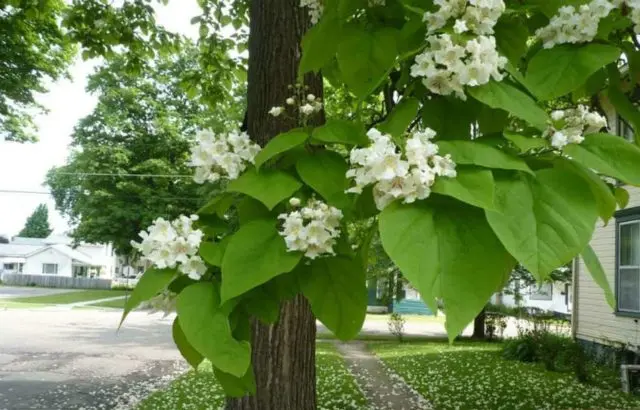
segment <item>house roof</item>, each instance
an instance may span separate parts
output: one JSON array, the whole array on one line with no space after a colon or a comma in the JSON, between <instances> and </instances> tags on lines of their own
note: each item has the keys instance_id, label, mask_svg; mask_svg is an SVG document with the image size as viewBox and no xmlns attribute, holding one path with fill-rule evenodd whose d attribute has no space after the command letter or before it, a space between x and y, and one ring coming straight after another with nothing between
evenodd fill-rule
<instances>
[{"instance_id":1,"label":"house roof","mask_svg":"<svg viewBox=\"0 0 640 410\"><path fill-rule=\"evenodd\" d=\"M79 262L85 265L98 266L99 264L94 261L91 257L66 245L60 244L51 245L33 250L30 254L26 256L32 256L42 252L48 249L52 249L56 251L65 255L74 261Z\"/></svg>"},{"instance_id":2,"label":"house roof","mask_svg":"<svg viewBox=\"0 0 640 410\"><path fill-rule=\"evenodd\" d=\"M24 257L36 251L41 248L41 246L33 245L17 244L11 243L9 244L0 244L0 257Z\"/></svg>"},{"instance_id":3,"label":"house roof","mask_svg":"<svg viewBox=\"0 0 640 410\"><path fill-rule=\"evenodd\" d=\"M42 246L46 245L45 238L39 238L19 237L13 237L10 244L21 245Z\"/></svg>"}]
</instances>

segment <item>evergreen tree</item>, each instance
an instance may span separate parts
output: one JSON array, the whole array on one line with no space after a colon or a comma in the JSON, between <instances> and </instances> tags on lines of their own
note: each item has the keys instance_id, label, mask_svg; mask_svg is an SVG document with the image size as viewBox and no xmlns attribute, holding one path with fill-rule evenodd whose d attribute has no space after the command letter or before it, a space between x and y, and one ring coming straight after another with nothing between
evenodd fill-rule
<instances>
[{"instance_id":1,"label":"evergreen tree","mask_svg":"<svg viewBox=\"0 0 640 410\"><path fill-rule=\"evenodd\" d=\"M48 217L48 210L45 204L40 204L34 211L31 216L28 217L24 227L17 236L33 238L46 238L51 234L52 230L49 224Z\"/></svg>"}]
</instances>

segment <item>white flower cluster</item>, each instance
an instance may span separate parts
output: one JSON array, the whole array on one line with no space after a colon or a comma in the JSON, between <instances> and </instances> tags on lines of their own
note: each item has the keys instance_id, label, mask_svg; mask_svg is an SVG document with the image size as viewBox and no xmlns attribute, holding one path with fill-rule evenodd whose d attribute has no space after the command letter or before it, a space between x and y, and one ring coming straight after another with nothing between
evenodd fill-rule
<instances>
[{"instance_id":1,"label":"white flower cluster","mask_svg":"<svg viewBox=\"0 0 640 410\"><path fill-rule=\"evenodd\" d=\"M322 0L300 0L300 7L308 7L308 13L310 17L312 24L316 24L320 19L323 13L324 9L324 5L322 4Z\"/></svg>"},{"instance_id":2,"label":"white flower cluster","mask_svg":"<svg viewBox=\"0 0 640 410\"><path fill-rule=\"evenodd\" d=\"M389 135L383 134L376 129L370 129L367 134L372 144L366 148L354 148L350 154L350 162L352 166L347 173L347 177L354 179L355 185L346 192L361 193L364 187L373 184L373 193L377 208L381 210L394 200L402 198L404 203L411 203L419 199L425 199L430 195L432 186L437 176L449 177L453 178L457 175L454 163L449 155L443 156L438 155L438 146L431 141L436 134L433 130L427 128L425 131L414 132L406 142L404 160Z\"/></svg>"},{"instance_id":3,"label":"white flower cluster","mask_svg":"<svg viewBox=\"0 0 640 410\"><path fill-rule=\"evenodd\" d=\"M131 241L131 245L141 253L144 259L150 262L159 269L178 267L181 272L196 280L200 278L206 271L206 266L198 254L199 247L203 236L203 232L193 228L193 221L198 219L197 215L187 216L182 215L173 221L168 221L162 218L156 219L150 227L145 231L140 232L141 242Z\"/></svg>"},{"instance_id":4,"label":"white flower cluster","mask_svg":"<svg viewBox=\"0 0 640 410\"><path fill-rule=\"evenodd\" d=\"M634 31L640 35L640 0L592 0L591 2L581 5L577 8L573 6L564 6L559 9L557 14L552 17L548 25L536 31L536 36L542 40L544 48L551 48L558 44L575 43L580 43L592 41L596 37L600 20L608 16L613 9L620 8L624 5L630 9L629 17L634 24Z\"/></svg>"},{"instance_id":5,"label":"white flower cluster","mask_svg":"<svg viewBox=\"0 0 640 410\"><path fill-rule=\"evenodd\" d=\"M287 111L286 105L291 107L295 110L298 110L302 115L306 117L321 111L323 107L322 101L313 94L307 94L305 98L300 102L295 96L288 97L285 102L286 106L275 106L269 110L269 114L275 117L280 116Z\"/></svg>"},{"instance_id":6,"label":"white flower cluster","mask_svg":"<svg viewBox=\"0 0 640 410\"><path fill-rule=\"evenodd\" d=\"M506 8L503 0L437 0L433 2L440 7L437 12L426 12L423 19L427 24L427 46L423 53L416 56L415 63L411 68L411 76L416 77L424 77L422 81L426 88L435 94L446 95L454 94L465 100L464 86L476 86L488 83L491 78L501 82L507 59L497 52L495 39L492 35L493 28ZM435 33L446 26L451 19L456 19L453 28L456 35ZM472 39L461 35L474 34Z\"/></svg>"},{"instance_id":7,"label":"white flower cluster","mask_svg":"<svg viewBox=\"0 0 640 410\"><path fill-rule=\"evenodd\" d=\"M558 110L551 112L552 126L545 132L546 136L550 137L552 146L558 149L562 149L569 144L580 144L584 139L584 135L595 133L607 126L606 118L582 105L578 105L575 109Z\"/></svg>"},{"instance_id":8,"label":"white flower cluster","mask_svg":"<svg viewBox=\"0 0 640 410\"><path fill-rule=\"evenodd\" d=\"M260 150L260 146L252 142L247 134L243 132L239 133L219 134L217 135L209 130L198 131L196 138L196 144L192 147L191 154L190 166L195 167L194 181L201 184L208 181L214 182L224 177L231 179L235 179L246 169L247 163L253 163L256 155Z\"/></svg>"},{"instance_id":9,"label":"white flower cluster","mask_svg":"<svg viewBox=\"0 0 640 410\"><path fill-rule=\"evenodd\" d=\"M280 234L284 238L288 251L302 251L306 257L312 259L325 254L335 254L333 248L340 233L340 222L343 216L340 210L315 199L310 199L305 206L298 210L294 210L289 213L279 215L278 218L284 220ZM290 203L293 207L297 207L301 204L299 198L291 198Z\"/></svg>"}]
</instances>

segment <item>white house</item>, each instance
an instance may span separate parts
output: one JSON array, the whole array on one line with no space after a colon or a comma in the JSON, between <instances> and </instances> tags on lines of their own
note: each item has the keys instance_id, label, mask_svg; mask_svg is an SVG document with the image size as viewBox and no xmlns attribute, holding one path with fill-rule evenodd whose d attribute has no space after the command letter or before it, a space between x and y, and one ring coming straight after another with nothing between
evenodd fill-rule
<instances>
[{"instance_id":1,"label":"white house","mask_svg":"<svg viewBox=\"0 0 640 410\"><path fill-rule=\"evenodd\" d=\"M519 306L528 307L533 307L565 315L571 314L573 300L572 295L572 288L571 284L562 282L536 284L532 285L523 289L519 289L521 299L518 302L513 292L503 292L500 294L494 294L491 300L492 304L501 304L511 307Z\"/></svg>"},{"instance_id":2,"label":"white house","mask_svg":"<svg viewBox=\"0 0 640 410\"><path fill-rule=\"evenodd\" d=\"M72 248L72 241L69 237L51 236L43 239L14 237L10 244L0 244L0 272L7 272L37 275L57 275L71 277L92 277L111 278L115 277L117 259L110 245L83 244Z\"/></svg>"}]
</instances>

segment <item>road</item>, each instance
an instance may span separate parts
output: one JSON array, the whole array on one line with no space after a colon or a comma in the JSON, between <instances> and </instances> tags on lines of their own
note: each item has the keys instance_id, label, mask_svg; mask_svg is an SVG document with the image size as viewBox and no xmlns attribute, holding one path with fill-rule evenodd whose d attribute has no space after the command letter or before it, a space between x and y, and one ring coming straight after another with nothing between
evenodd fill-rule
<instances>
[{"instance_id":1,"label":"road","mask_svg":"<svg viewBox=\"0 0 640 410\"><path fill-rule=\"evenodd\" d=\"M18 287L0 286L0 299L23 297L40 296L71 292L80 291L78 288L77 290L71 289L41 288L35 287Z\"/></svg>"}]
</instances>

